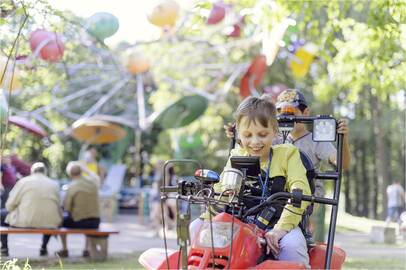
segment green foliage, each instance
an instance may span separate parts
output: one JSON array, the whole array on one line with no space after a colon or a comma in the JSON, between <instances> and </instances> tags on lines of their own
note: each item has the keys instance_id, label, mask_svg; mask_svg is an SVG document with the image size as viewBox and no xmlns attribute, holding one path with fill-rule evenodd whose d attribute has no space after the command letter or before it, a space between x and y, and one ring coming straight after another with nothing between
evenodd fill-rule
<instances>
[{"instance_id":1,"label":"green foliage","mask_svg":"<svg viewBox=\"0 0 406 270\"><path fill-rule=\"evenodd\" d=\"M18 259L12 259L4 262L3 263L0 259L0 264L1 270L31 270L32 268L29 263L29 262L28 258L24 263L18 261Z\"/></svg>"}]
</instances>

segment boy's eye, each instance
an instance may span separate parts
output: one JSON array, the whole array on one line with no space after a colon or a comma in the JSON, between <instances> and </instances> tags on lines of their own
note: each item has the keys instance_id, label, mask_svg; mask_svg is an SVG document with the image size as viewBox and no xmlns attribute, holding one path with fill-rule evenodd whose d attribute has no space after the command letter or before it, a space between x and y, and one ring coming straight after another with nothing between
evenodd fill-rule
<instances>
[{"instance_id":1,"label":"boy's eye","mask_svg":"<svg viewBox=\"0 0 406 270\"><path fill-rule=\"evenodd\" d=\"M264 133L259 133L259 136L261 137L265 137L269 134L266 132L262 132Z\"/></svg>"},{"instance_id":2,"label":"boy's eye","mask_svg":"<svg viewBox=\"0 0 406 270\"><path fill-rule=\"evenodd\" d=\"M249 133L243 133L242 136L246 138L252 137L251 136L251 134Z\"/></svg>"}]
</instances>

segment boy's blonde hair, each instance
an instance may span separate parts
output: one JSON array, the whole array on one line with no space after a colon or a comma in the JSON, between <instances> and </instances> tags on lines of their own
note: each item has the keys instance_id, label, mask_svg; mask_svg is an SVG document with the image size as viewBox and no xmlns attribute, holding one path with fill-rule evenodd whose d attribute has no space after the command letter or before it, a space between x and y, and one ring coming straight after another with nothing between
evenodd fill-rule
<instances>
[{"instance_id":1,"label":"boy's blonde hair","mask_svg":"<svg viewBox=\"0 0 406 270\"><path fill-rule=\"evenodd\" d=\"M276 109L275 105L266 98L260 98L251 96L243 100L239 105L236 111L235 116L237 127L238 127L243 117L248 117L248 125L252 122L256 123L258 121L262 126L267 127L270 125L274 132L277 133L278 131L278 123L276 117Z\"/></svg>"}]
</instances>

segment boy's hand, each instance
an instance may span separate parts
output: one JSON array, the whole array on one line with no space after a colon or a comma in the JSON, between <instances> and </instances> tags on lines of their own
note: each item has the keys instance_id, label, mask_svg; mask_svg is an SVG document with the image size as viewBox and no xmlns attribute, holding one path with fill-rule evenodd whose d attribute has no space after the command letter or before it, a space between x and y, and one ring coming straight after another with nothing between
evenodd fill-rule
<instances>
[{"instance_id":1,"label":"boy's hand","mask_svg":"<svg viewBox=\"0 0 406 270\"><path fill-rule=\"evenodd\" d=\"M227 138L232 139L234 137L235 123L229 123L223 126L223 127L225 131L226 135Z\"/></svg>"},{"instance_id":2,"label":"boy's hand","mask_svg":"<svg viewBox=\"0 0 406 270\"><path fill-rule=\"evenodd\" d=\"M286 231L279 229L273 229L265 234L265 238L267 243L267 253L268 255L270 251L277 257L280 251L279 242L279 240L287 234L287 231Z\"/></svg>"},{"instance_id":3,"label":"boy's hand","mask_svg":"<svg viewBox=\"0 0 406 270\"><path fill-rule=\"evenodd\" d=\"M349 131L348 124L348 120L346 119L339 119L338 122L338 127L337 132L344 135L348 135Z\"/></svg>"}]
</instances>

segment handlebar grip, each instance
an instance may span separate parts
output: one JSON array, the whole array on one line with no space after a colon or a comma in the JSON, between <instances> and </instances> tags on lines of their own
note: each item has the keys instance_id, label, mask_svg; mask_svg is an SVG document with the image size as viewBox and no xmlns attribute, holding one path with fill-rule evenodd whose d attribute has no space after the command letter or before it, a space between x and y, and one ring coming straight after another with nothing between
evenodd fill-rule
<instances>
[{"instance_id":1,"label":"handlebar grip","mask_svg":"<svg viewBox=\"0 0 406 270\"><path fill-rule=\"evenodd\" d=\"M302 200L304 201L320 203L324 204L333 205L337 205L338 203L338 201L334 199L325 198L312 196L306 195L302 195Z\"/></svg>"}]
</instances>

